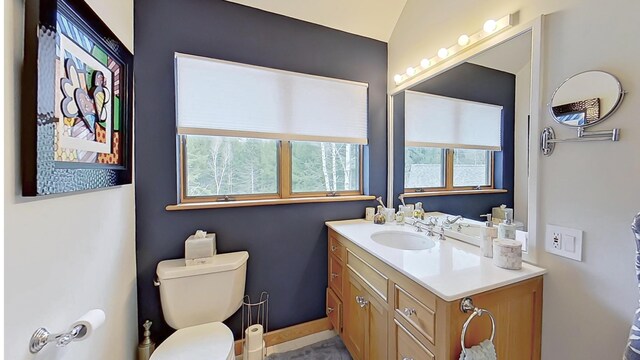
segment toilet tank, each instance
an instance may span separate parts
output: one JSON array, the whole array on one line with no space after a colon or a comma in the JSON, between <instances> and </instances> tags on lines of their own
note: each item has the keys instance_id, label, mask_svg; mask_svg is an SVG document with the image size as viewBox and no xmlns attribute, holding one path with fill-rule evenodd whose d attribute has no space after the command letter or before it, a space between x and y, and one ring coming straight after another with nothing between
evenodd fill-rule
<instances>
[{"instance_id":1,"label":"toilet tank","mask_svg":"<svg viewBox=\"0 0 640 360\"><path fill-rule=\"evenodd\" d=\"M245 289L246 267L249 255L247 251L238 252L214 255L212 263L198 265L186 266L184 259L165 260L158 264L156 273L159 281L161 304L165 320L172 328L177 329L213 322L222 321L234 314L241 307Z\"/></svg>"}]
</instances>

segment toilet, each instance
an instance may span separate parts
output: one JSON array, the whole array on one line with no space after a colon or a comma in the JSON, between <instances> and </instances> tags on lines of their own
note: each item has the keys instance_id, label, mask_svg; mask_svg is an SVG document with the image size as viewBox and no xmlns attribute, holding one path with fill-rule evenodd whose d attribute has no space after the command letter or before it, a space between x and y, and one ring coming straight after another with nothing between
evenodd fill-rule
<instances>
[{"instance_id":1,"label":"toilet","mask_svg":"<svg viewBox=\"0 0 640 360\"><path fill-rule=\"evenodd\" d=\"M184 259L165 260L158 264L156 273L158 277L162 309L165 321L177 331L159 345L152 355L150 360L235 360L234 338L230 329L221 322L231 316L241 307L245 289L246 269L249 253L247 251L214 255L212 263L198 265L186 266Z\"/></svg>"}]
</instances>

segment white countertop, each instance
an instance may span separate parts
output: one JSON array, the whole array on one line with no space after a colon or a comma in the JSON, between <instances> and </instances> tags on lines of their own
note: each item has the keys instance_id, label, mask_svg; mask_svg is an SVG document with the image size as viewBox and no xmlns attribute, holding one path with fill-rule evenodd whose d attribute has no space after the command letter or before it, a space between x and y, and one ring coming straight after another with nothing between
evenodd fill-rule
<instances>
[{"instance_id":1,"label":"white countertop","mask_svg":"<svg viewBox=\"0 0 640 360\"><path fill-rule=\"evenodd\" d=\"M373 233L389 230L396 230L416 233L414 227L408 224L402 225L390 224L378 225L362 219L355 220L335 221L326 222L326 225L344 237L424 287L446 301L451 301L529 279L546 273L545 269L523 262L522 270L506 270L493 265L492 259L481 256L479 247L449 238L445 240L438 240L436 236L431 237L435 242L435 247L425 250L404 250L392 248L379 244L370 238Z\"/></svg>"}]
</instances>

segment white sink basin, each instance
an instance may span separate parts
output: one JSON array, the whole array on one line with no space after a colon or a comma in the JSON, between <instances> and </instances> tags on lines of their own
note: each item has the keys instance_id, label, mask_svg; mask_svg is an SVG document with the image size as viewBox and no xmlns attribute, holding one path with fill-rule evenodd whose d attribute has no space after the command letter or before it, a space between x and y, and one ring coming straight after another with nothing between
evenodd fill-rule
<instances>
[{"instance_id":1,"label":"white sink basin","mask_svg":"<svg viewBox=\"0 0 640 360\"><path fill-rule=\"evenodd\" d=\"M386 231L377 232L371 235L371 239L379 244L393 248L405 250L423 250L432 248L435 246L435 242L431 239L426 237L425 233L417 234L403 231L393 230Z\"/></svg>"}]
</instances>

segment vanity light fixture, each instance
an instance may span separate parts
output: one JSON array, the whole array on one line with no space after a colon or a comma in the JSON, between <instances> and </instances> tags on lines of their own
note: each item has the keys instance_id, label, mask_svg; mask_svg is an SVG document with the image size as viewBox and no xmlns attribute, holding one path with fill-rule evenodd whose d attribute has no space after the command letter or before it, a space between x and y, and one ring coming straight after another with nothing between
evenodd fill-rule
<instances>
[{"instance_id":1,"label":"vanity light fixture","mask_svg":"<svg viewBox=\"0 0 640 360\"><path fill-rule=\"evenodd\" d=\"M469 44L470 39L468 35L464 34L458 38L458 44L461 46L465 46Z\"/></svg>"},{"instance_id":2,"label":"vanity light fixture","mask_svg":"<svg viewBox=\"0 0 640 360\"><path fill-rule=\"evenodd\" d=\"M490 19L485 22L483 26L483 30L488 33L490 33L494 32L497 28L497 22L494 20Z\"/></svg>"},{"instance_id":3,"label":"vanity light fixture","mask_svg":"<svg viewBox=\"0 0 640 360\"><path fill-rule=\"evenodd\" d=\"M438 50L437 56L427 57L421 60L419 66L411 67L407 68L405 74L396 74L393 79L396 85L400 84L419 74L427 69L452 56L490 37L494 36L500 32L513 26L516 18L515 13L504 16L496 20L487 20L484 24L482 29L470 35L464 34L459 37L456 44L448 47L444 47Z\"/></svg>"}]
</instances>

